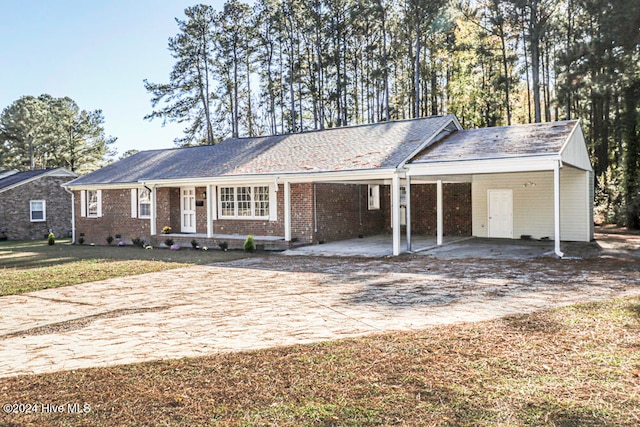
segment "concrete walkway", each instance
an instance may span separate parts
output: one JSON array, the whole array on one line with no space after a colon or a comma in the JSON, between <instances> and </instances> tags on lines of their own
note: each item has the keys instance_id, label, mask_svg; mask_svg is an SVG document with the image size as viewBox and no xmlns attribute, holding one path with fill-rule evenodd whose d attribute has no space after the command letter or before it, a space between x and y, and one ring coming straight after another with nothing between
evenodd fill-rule
<instances>
[{"instance_id":1,"label":"concrete walkway","mask_svg":"<svg viewBox=\"0 0 640 427\"><path fill-rule=\"evenodd\" d=\"M434 325L490 319L509 314L519 314L558 305L640 294L638 264L613 268L609 261L541 261L494 264L476 260L442 261L419 256L391 259L285 257L273 255L236 261L223 266L202 266L103 281L0 298L0 376L41 373L169 358L190 357L225 352L337 339L387 331L421 329Z\"/></svg>"},{"instance_id":2,"label":"concrete walkway","mask_svg":"<svg viewBox=\"0 0 640 427\"><path fill-rule=\"evenodd\" d=\"M412 236L412 252L440 259L462 259L471 258L494 259L528 259L546 256L555 257L553 241L498 239L446 236L442 245L437 245L435 236ZM374 258L392 256L392 237L388 235L377 235L373 236L299 247L287 250L282 254L309 256L369 257ZM561 247L566 251L565 256L597 256L594 246L588 243L570 243L562 242ZM406 249L406 240L403 235L400 248L403 253Z\"/></svg>"},{"instance_id":3,"label":"concrete walkway","mask_svg":"<svg viewBox=\"0 0 640 427\"><path fill-rule=\"evenodd\" d=\"M282 254L287 255L322 256L348 256L377 257L392 256L393 252L392 241L392 235L383 234L360 238L350 239L331 242L322 244L303 246L287 250ZM437 248L436 236L412 236L412 252L418 252ZM446 237L444 241L445 245L470 239L469 237ZM400 247L402 252L406 251L406 239L404 234L401 239L401 243Z\"/></svg>"}]
</instances>

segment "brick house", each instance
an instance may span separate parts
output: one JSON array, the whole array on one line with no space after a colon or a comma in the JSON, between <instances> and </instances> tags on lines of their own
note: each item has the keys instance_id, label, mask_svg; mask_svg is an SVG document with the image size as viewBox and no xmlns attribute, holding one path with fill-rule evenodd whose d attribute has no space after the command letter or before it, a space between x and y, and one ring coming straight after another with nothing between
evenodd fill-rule
<instances>
[{"instance_id":1,"label":"brick house","mask_svg":"<svg viewBox=\"0 0 640 427\"><path fill-rule=\"evenodd\" d=\"M217 145L172 149L143 151L66 184L74 193L75 233L89 243L104 244L108 236L127 242L139 237L158 246L168 237L183 245L195 238L200 244L213 245L223 240L238 247L250 233L265 248L284 248L294 244L311 244L377 234L389 233L394 254L400 254L401 233L406 235L407 250L411 250L411 233L437 236L439 244L444 236L516 237L527 234L535 237L556 236L565 240L590 240L590 199L592 192L591 168L578 121L496 128L486 135L480 130L463 130L454 115L330 129L287 135L228 139ZM561 191L552 184L560 179L560 170L570 178L562 188L563 196L579 202L579 207L554 213ZM560 214L566 223L581 222L576 232L560 236ZM520 205L538 218L533 220L521 213ZM168 226L172 231L170 236L162 235L162 229ZM526 200L537 200L541 205L529 206ZM495 218L487 224L491 208ZM529 191L523 197L519 187ZM552 230L548 232L550 214Z\"/></svg>"},{"instance_id":2,"label":"brick house","mask_svg":"<svg viewBox=\"0 0 640 427\"><path fill-rule=\"evenodd\" d=\"M0 238L7 238L11 240L33 240L45 238L51 229L57 237L67 237L72 227L72 195L61 186L78 176L74 173L62 168L49 169L21 172L13 170L0 171Z\"/></svg>"}]
</instances>

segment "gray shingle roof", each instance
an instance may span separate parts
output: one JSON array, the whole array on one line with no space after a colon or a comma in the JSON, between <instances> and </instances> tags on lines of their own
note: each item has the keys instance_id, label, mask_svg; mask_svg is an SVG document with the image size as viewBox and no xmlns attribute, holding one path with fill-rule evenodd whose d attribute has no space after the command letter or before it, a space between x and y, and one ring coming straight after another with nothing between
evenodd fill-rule
<instances>
[{"instance_id":1,"label":"gray shingle roof","mask_svg":"<svg viewBox=\"0 0 640 427\"><path fill-rule=\"evenodd\" d=\"M42 169L44 170L39 170L22 172L18 172L5 177L0 179L0 190L30 179L46 173L51 171L53 169Z\"/></svg>"},{"instance_id":2,"label":"gray shingle roof","mask_svg":"<svg viewBox=\"0 0 640 427\"><path fill-rule=\"evenodd\" d=\"M156 180L226 176L339 171L394 168L404 161L428 139L453 120L453 115L411 120L381 123L370 125L338 128L287 135L228 139L216 145L174 149L144 151L133 155L73 181L69 185L121 184L149 180Z\"/></svg>"},{"instance_id":3,"label":"gray shingle roof","mask_svg":"<svg viewBox=\"0 0 640 427\"><path fill-rule=\"evenodd\" d=\"M563 146L578 123L576 120L544 123L475 129L459 131L449 135L418 154L411 163L420 163L490 159L530 156L559 154Z\"/></svg>"}]
</instances>

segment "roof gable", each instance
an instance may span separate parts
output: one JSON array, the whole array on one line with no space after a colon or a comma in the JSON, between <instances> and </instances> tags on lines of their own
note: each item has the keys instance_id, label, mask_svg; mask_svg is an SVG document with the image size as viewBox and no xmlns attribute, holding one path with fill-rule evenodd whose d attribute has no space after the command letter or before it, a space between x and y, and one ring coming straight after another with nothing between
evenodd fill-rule
<instances>
[{"instance_id":1,"label":"roof gable","mask_svg":"<svg viewBox=\"0 0 640 427\"><path fill-rule=\"evenodd\" d=\"M77 175L63 168L51 168L47 169L37 170L32 171L18 172L0 178L0 192L7 191L18 186L22 185L45 176L62 176L77 177Z\"/></svg>"},{"instance_id":2,"label":"roof gable","mask_svg":"<svg viewBox=\"0 0 640 427\"><path fill-rule=\"evenodd\" d=\"M559 155L561 151L579 123L574 120L568 121L497 127L465 130L451 134L432 146L428 148L415 157L412 163L428 163L435 162L496 159L552 155Z\"/></svg>"},{"instance_id":3,"label":"roof gable","mask_svg":"<svg viewBox=\"0 0 640 427\"><path fill-rule=\"evenodd\" d=\"M592 171L591 161L590 160L581 126L579 125L575 127L573 132L564 145L561 150L561 154L563 163L566 163L583 170Z\"/></svg>"},{"instance_id":4,"label":"roof gable","mask_svg":"<svg viewBox=\"0 0 640 427\"><path fill-rule=\"evenodd\" d=\"M377 123L377 124L338 128L294 134L247 138L230 138L216 145L140 152L73 181L69 186L132 183L142 181L149 181L227 176L285 174L298 173L313 173L375 169L394 169L435 136L454 120L453 115L402 121Z\"/></svg>"}]
</instances>

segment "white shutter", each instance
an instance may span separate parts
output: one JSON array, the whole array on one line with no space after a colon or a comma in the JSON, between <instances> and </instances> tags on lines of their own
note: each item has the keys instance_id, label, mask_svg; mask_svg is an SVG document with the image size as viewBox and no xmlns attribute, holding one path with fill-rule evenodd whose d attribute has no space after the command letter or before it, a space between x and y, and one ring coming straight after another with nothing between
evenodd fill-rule
<instances>
[{"instance_id":1,"label":"white shutter","mask_svg":"<svg viewBox=\"0 0 640 427\"><path fill-rule=\"evenodd\" d=\"M80 193L80 212L81 212L80 216L82 217L86 217L87 214L86 209L86 190L81 190Z\"/></svg>"},{"instance_id":2,"label":"white shutter","mask_svg":"<svg viewBox=\"0 0 640 427\"><path fill-rule=\"evenodd\" d=\"M131 217L136 219L137 215L137 210L138 200L137 189L133 188L135 189L131 189Z\"/></svg>"},{"instance_id":3,"label":"white shutter","mask_svg":"<svg viewBox=\"0 0 640 427\"><path fill-rule=\"evenodd\" d=\"M278 220L277 209L277 198L278 192L277 194L275 185L269 185L269 221L276 221Z\"/></svg>"},{"instance_id":4,"label":"white shutter","mask_svg":"<svg viewBox=\"0 0 640 427\"><path fill-rule=\"evenodd\" d=\"M97 190L97 217L102 217L102 205L101 190Z\"/></svg>"}]
</instances>

